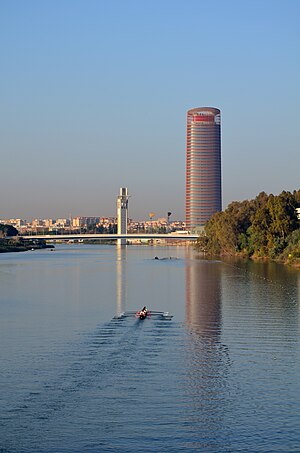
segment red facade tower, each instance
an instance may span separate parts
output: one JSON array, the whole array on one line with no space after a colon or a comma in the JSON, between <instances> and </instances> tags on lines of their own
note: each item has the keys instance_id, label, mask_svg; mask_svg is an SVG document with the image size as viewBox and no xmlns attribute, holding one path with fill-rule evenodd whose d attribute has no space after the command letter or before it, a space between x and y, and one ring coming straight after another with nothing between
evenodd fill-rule
<instances>
[{"instance_id":1,"label":"red facade tower","mask_svg":"<svg viewBox=\"0 0 300 453\"><path fill-rule=\"evenodd\" d=\"M186 225L187 229L192 229L198 227L203 227L215 212L221 211L222 207L221 178L221 123L220 110L215 108L205 107L192 109L187 112L187 134L186 157Z\"/></svg>"}]
</instances>

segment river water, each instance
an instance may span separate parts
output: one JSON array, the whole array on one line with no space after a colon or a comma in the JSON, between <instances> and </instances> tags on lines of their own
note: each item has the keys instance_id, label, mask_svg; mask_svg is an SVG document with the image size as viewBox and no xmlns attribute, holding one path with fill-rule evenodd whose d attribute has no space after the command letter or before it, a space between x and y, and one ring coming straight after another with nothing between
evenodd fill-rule
<instances>
[{"instance_id":1,"label":"river water","mask_svg":"<svg viewBox=\"0 0 300 453\"><path fill-rule=\"evenodd\" d=\"M55 251L45 250L0 255L0 453L55 452L181 452L300 452L300 374L299 335L300 271L273 264L226 262L201 260L190 248L133 246L121 248L115 246L61 245ZM113 319L114 315L123 311L140 309L144 304L153 310L166 310L175 315L171 321L153 318L140 321L133 318Z\"/></svg>"}]
</instances>

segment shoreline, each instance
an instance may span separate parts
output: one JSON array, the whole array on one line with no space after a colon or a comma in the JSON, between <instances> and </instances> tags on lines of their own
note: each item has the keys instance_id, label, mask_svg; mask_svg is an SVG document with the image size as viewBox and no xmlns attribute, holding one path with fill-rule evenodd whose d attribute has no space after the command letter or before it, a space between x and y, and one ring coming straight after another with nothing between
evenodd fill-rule
<instances>
[{"instance_id":1,"label":"shoreline","mask_svg":"<svg viewBox=\"0 0 300 453\"><path fill-rule=\"evenodd\" d=\"M218 259L223 261L226 262L226 258L232 259L238 261L244 261L244 262L248 261L260 263L273 263L282 265L290 267L295 269L299 269L300 271L300 260L296 261L292 261L291 259L284 260L276 259L272 259L268 257L261 257L253 256L249 257L241 254L230 255L222 254L218 255L214 255L202 252L199 252L195 247L195 251L199 253L199 255L209 259Z\"/></svg>"},{"instance_id":2,"label":"shoreline","mask_svg":"<svg viewBox=\"0 0 300 453\"><path fill-rule=\"evenodd\" d=\"M55 249L55 246L53 245L40 246L36 245L32 245L28 246L5 246L1 247L0 245L0 254L3 253L22 252L37 250L44 249Z\"/></svg>"}]
</instances>

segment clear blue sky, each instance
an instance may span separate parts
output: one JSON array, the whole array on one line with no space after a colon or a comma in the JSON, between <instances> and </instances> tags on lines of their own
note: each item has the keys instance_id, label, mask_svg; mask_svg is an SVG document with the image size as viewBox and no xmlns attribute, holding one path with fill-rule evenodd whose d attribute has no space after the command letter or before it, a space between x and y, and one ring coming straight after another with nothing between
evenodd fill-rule
<instances>
[{"instance_id":1,"label":"clear blue sky","mask_svg":"<svg viewBox=\"0 0 300 453\"><path fill-rule=\"evenodd\" d=\"M121 186L128 187L130 194L130 218L146 218L149 212L155 212L157 217L171 210L173 219L184 219L186 111L191 108L209 106L220 108L222 113L223 207L232 201L253 198L261 191L274 194L300 188L300 127L299 123L300 39L300 2L296 0L277 1L137 0L1 0L0 5L0 169L0 217L64 217L71 215L114 215L116 196Z\"/></svg>"}]
</instances>

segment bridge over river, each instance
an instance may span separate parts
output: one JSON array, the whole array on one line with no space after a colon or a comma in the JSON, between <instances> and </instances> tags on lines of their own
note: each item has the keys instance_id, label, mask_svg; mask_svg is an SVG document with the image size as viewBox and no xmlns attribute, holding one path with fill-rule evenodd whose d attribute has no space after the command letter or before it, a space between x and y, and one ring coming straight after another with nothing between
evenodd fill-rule
<instances>
[{"instance_id":1,"label":"bridge over river","mask_svg":"<svg viewBox=\"0 0 300 453\"><path fill-rule=\"evenodd\" d=\"M27 235L20 236L25 240L42 239L48 241L71 241L78 240L82 241L91 240L118 240L125 239L130 241L135 240L165 240L178 241L176 240L185 241L196 241L199 235L193 234L167 233L166 234L138 233L136 234L59 234L51 235L47 234Z\"/></svg>"}]
</instances>

